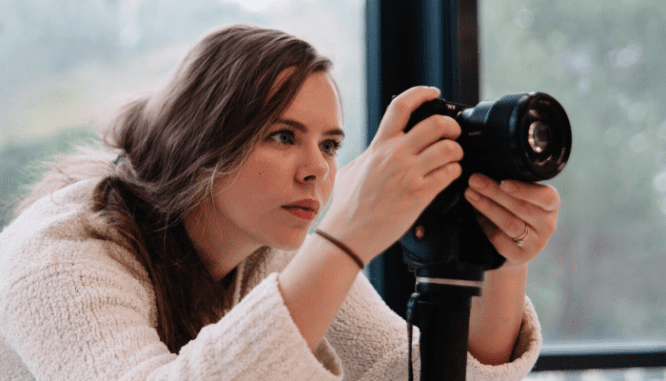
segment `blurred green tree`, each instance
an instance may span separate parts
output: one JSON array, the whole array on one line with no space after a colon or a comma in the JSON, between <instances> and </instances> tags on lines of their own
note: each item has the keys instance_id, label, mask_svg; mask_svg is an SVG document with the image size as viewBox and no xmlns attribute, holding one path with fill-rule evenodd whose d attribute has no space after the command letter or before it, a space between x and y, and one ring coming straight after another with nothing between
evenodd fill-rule
<instances>
[{"instance_id":1,"label":"blurred green tree","mask_svg":"<svg viewBox=\"0 0 666 381\"><path fill-rule=\"evenodd\" d=\"M489 0L481 2L482 90L484 97L495 97L514 92L539 91L550 93L562 103L569 114L574 134L572 155L566 170L551 182L560 191L563 202L558 230L547 250L532 265L531 294L541 315L546 337L553 340L586 339L629 339L666 338L666 296L660 291L666 288L664 277L666 244L666 152L664 142L666 138L666 77L662 61L666 54L666 22L666 3L656 0L625 1L617 0L606 1Z\"/></svg>"}]
</instances>

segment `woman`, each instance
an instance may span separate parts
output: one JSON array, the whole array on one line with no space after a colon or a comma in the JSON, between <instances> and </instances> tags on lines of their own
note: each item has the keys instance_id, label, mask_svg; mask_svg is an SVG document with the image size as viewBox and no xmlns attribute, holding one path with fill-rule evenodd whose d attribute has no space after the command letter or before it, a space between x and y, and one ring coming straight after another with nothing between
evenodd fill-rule
<instances>
[{"instance_id":1,"label":"woman","mask_svg":"<svg viewBox=\"0 0 666 381\"><path fill-rule=\"evenodd\" d=\"M338 92L328 72L330 63L302 41L278 31L242 26L211 31L196 43L161 90L128 103L109 123L110 144L120 155L90 152L70 157L48 174L18 209L16 219L0 234L0 371L20 380L123 379L236 379L345 380L404 379L408 371L405 323L384 304L359 270L403 234L433 198L461 174L462 148L454 141L461 128L450 118L433 115L406 133L402 132L410 113L424 101L438 97L438 89L419 87L407 90L392 102L369 149L337 174L336 152L344 137ZM508 181L501 184L475 174L465 197L485 216L479 220L498 251L508 259L503 267L488 274L483 296L474 302L470 327L468 374L469 379L520 379L536 361L541 339L537 318L525 294L526 268L554 232L559 204L557 192L549 186ZM307 233L334 193L332 201L315 234Z\"/></svg>"}]
</instances>

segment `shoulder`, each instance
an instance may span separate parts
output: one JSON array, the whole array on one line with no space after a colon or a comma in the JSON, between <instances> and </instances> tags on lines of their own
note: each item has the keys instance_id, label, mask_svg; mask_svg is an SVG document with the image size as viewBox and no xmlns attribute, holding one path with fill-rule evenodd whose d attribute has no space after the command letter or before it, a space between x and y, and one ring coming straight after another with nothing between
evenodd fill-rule
<instances>
[{"instance_id":1,"label":"shoulder","mask_svg":"<svg viewBox=\"0 0 666 381\"><path fill-rule=\"evenodd\" d=\"M81 181L68 186L38 200L0 233L0 290L4 292L26 279L37 280L41 277L50 276L54 274L65 275L67 269L79 271L96 271L127 272L147 275L129 252L115 241L97 239L89 233L94 230L108 230L106 223L91 210L92 194L101 177Z\"/></svg>"},{"instance_id":2,"label":"shoulder","mask_svg":"<svg viewBox=\"0 0 666 381\"><path fill-rule=\"evenodd\" d=\"M25 263L38 260L39 253L46 243L64 240L75 241L82 241L83 237L81 232L77 225L80 225L79 216L88 214L89 207L94 187L98 182L91 179L70 185L38 200L7 226L0 234L0 268L4 268L7 262L11 262L15 260Z\"/></svg>"}]
</instances>

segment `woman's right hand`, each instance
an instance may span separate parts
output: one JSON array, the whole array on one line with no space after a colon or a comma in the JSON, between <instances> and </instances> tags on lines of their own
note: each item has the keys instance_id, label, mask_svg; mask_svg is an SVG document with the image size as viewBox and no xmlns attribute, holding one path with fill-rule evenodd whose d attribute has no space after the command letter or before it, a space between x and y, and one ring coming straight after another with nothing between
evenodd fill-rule
<instances>
[{"instance_id":1,"label":"woman's right hand","mask_svg":"<svg viewBox=\"0 0 666 381\"><path fill-rule=\"evenodd\" d=\"M368 148L358 157L339 171L335 182L332 204L320 223L319 228L345 243L367 263L386 249L404 234L433 199L462 173L459 162L463 156L462 148L455 140L461 133L460 126L452 118L441 115L434 115L420 122L407 133L403 131L413 111L423 103L439 96L439 90L431 87L413 87L394 98L384 114L376 135Z\"/></svg>"}]
</instances>

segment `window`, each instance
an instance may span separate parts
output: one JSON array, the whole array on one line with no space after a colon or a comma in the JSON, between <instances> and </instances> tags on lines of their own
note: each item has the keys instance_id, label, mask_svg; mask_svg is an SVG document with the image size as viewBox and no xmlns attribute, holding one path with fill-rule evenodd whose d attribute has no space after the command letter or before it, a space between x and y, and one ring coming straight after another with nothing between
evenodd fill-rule
<instances>
[{"instance_id":1,"label":"window","mask_svg":"<svg viewBox=\"0 0 666 381\"><path fill-rule=\"evenodd\" d=\"M550 183L559 189L563 201L558 230L546 250L531 264L528 292L539 314L544 336L544 350L595 350L666 351L666 256L666 108L666 73L663 68L666 3L652 0L622 1L544 1L484 0L479 2L481 94L483 99L524 91L545 91L558 99L568 112L573 131L573 150L567 169ZM631 375L640 379L652 377L640 372ZM596 373L602 379L615 377Z\"/></svg>"},{"instance_id":2,"label":"window","mask_svg":"<svg viewBox=\"0 0 666 381\"><path fill-rule=\"evenodd\" d=\"M381 88L368 80L368 115L373 117L387 105L394 88L425 82L442 86L453 99L465 99L455 91L474 87L476 80L463 82L476 60L477 47L467 42L479 24L480 99L530 91L549 92L565 106L573 125L573 152L566 170L550 182L559 189L563 202L558 230L547 249L531 264L528 292L539 314L545 341L542 359L549 358L563 369L626 367L665 367L666 341L664 278L666 243L664 236L664 129L662 62L665 6L660 2L644 0L629 2L592 0L587 2L495 0L469 1L418 1L410 7L398 0L368 1L369 77L381 78ZM409 279L401 279L402 252L381 258L371 272L377 288L396 311L407 303ZM645 373L627 373L626 378L652 378ZM432 15L459 15L453 22ZM460 73L455 82L447 80L455 70ZM594 373L589 377L603 378L615 376ZM416 21L403 26L405 18ZM457 52L453 61L449 51ZM440 69L445 80L438 79Z\"/></svg>"},{"instance_id":3,"label":"window","mask_svg":"<svg viewBox=\"0 0 666 381\"><path fill-rule=\"evenodd\" d=\"M119 94L146 90L156 86L200 35L218 25L237 23L253 24L285 30L314 44L319 51L334 61L333 75L341 89L345 118L346 140L339 159L342 166L363 151L365 140L365 110L362 92L364 51L362 35L364 0L325 1L321 0L264 1L224 1L104 0L43 2L36 0L3 0L0 4L0 131L0 229L10 221L17 194L24 191L23 185L36 179L41 172L29 169L36 163L58 153L72 151L76 145L95 139L92 121L107 100Z\"/></svg>"},{"instance_id":4,"label":"window","mask_svg":"<svg viewBox=\"0 0 666 381\"><path fill-rule=\"evenodd\" d=\"M536 90L548 92L560 101L568 112L574 134L574 145L568 167L551 182L560 191L563 202L558 230L547 249L532 266L530 280L530 293L540 313L546 341L666 341L666 278L663 273L666 267L666 110L662 107L666 99L666 75L660 58L666 53L664 16L666 7L662 2L646 0L629 2L575 1L506 1L480 2L481 85L483 97L497 97L503 94Z\"/></svg>"}]
</instances>

